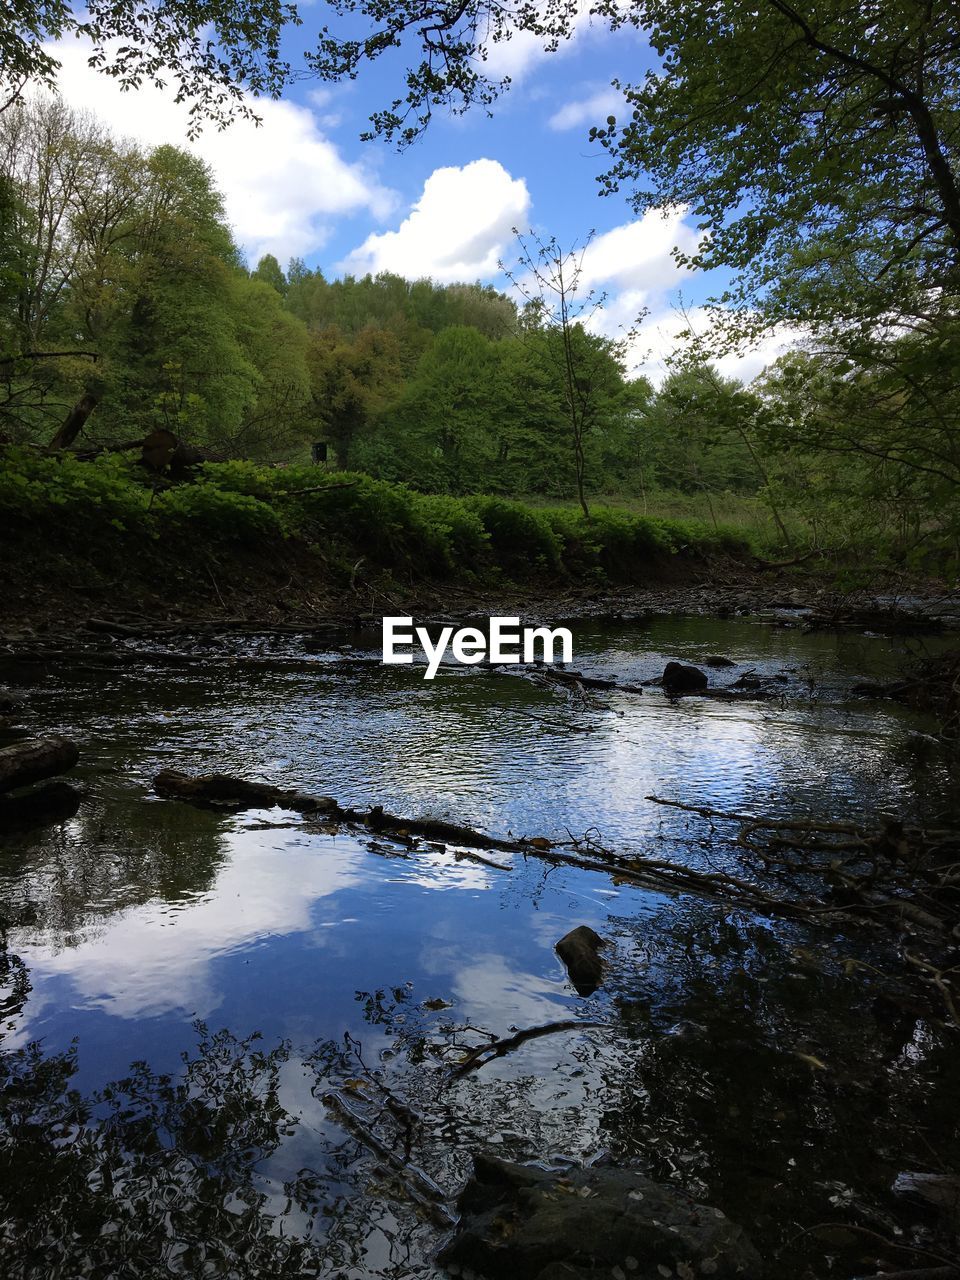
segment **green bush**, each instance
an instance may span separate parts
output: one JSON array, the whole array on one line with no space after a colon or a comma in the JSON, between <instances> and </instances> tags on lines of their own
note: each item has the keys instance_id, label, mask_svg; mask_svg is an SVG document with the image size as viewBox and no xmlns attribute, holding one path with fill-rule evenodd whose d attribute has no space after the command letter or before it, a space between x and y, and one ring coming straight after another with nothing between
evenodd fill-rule
<instances>
[{"instance_id":1,"label":"green bush","mask_svg":"<svg viewBox=\"0 0 960 1280\"><path fill-rule=\"evenodd\" d=\"M283 525L277 512L266 503L247 494L224 491L211 483L201 482L179 485L157 496L154 508L155 519L181 536L203 537L217 542L253 544L262 539L278 539L283 533Z\"/></svg>"},{"instance_id":2,"label":"green bush","mask_svg":"<svg viewBox=\"0 0 960 1280\"><path fill-rule=\"evenodd\" d=\"M564 568L574 577L592 577L603 580L637 582L649 577L650 568L673 553L674 543L663 522L605 508L596 508L588 521L580 512L565 508L545 509L543 513L561 542Z\"/></svg>"},{"instance_id":3,"label":"green bush","mask_svg":"<svg viewBox=\"0 0 960 1280\"><path fill-rule=\"evenodd\" d=\"M22 448L8 447L0 455L0 512L8 525L15 527L41 522L56 523L61 529L102 525L124 529L143 521L148 499L143 489L132 482L129 465L115 455L106 455L93 461L81 461L69 456L49 455Z\"/></svg>"},{"instance_id":4,"label":"green bush","mask_svg":"<svg viewBox=\"0 0 960 1280\"><path fill-rule=\"evenodd\" d=\"M321 547L329 560L349 565L362 556L373 570L398 571L411 578L468 575L480 581L525 580L537 575L565 575L576 581L643 582L673 553L718 552L741 556L750 550L741 534L728 530L713 531L694 521L652 519L609 508L597 508L588 520L574 508L533 507L495 496L456 497L423 493L360 473L331 473L310 465L274 469L243 461L203 465L192 479L153 490L156 482L138 465L111 454L91 461L11 447L0 450L0 521L13 531L39 526L81 531L86 539L118 529L225 545L272 546L285 536Z\"/></svg>"},{"instance_id":5,"label":"green bush","mask_svg":"<svg viewBox=\"0 0 960 1280\"><path fill-rule=\"evenodd\" d=\"M483 570L489 558L490 538L478 514L460 499L444 495L415 494L413 499L424 520L444 547L443 568L449 572L464 571L475 573Z\"/></svg>"},{"instance_id":6,"label":"green bush","mask_svg":"<svg viewBox=\"0 0 960 1280\"><path fill-rule=\"evenodd\" d=\"M505 499L486 496L476 496L463 499L464 505L478 516L488 537L494 563L508 575L528 576L531 572L548 571L557 572L561 570L561 544L544 513Z\"/></svg>"}]
</instances>

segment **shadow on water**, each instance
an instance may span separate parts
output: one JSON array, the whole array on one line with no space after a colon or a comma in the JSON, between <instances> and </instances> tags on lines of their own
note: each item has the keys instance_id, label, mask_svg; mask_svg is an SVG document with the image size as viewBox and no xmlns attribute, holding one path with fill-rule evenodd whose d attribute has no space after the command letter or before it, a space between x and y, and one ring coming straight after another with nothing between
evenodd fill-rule
<instances>
[{"instance_id":1,"label":"shadow on water","mask_svg":"<svg viewBox=\"0 0 960 1280\"><path fill-rule=\"evenodd\" d=\"M249 673L217 657L188 671L58 672L42 687L20 672L31 732L82 727L84 803L76 817L44 833L14 837L0 855L4 947L0 955L0 1266L14 1280L51 1276L430 1276L441 1231L402 1169L413 1166L453 1195L479 1150L536 1162L613 1160L685 1188L747 1227L776 1277L869 1275L874 1256L919 1266L924 1256L878 1244L939 1248L933 1222L890 1190L901 1169L957 1170L960 1069L955 1042L930 1003L888 977L892 960L874 936L764 918L695 896L654 893L595 874L514 857L504 872L437 850L328 830L277 810L228 817L150 798L149 781L160 766L223 770L528 836L600 828L609 844L709 863L735 856L718 833L643 800L651 790L721 807L846 817L935 812L949 804L948 775L938 756L914 748L920 724L897 710L850 700L850 685L897 662L887 642L863 637L806 636L747 623L660 618L643 627L580 628L577 667L632 683L657 675L667 656L695 662L720 651L739 663L719 684L748 668L784 679L782 698L762 703L668 702L658 690L579 700L515 677L475 671L444 673L436 682L341 655L303 655L310 668ZM592 997L576 995L552 946L580 922L608 938L606 981ZM572 1020L601 1023L542 1037L460 1075L469 1051L527 1026Z\"/></svg>"}]
</instances>

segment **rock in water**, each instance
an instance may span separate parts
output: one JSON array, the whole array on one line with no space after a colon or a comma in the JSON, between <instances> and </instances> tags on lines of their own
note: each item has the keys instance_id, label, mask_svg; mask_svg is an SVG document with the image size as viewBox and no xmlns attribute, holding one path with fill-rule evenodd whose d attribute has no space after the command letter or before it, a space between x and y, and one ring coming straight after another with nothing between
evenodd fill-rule
<instances>
[{"instance_id":1,"label":"rock in water","mask_svg":"<svg viewBox=\"0 0 960 1280\"><path fill-rule=\"evenodd\" d=\"M598 951L606 942L593 929L585 925L581 925L569 932L555 945L555 949L564 963L574 987L580 995L590 995L598 988L602 980L603 966Z\"/></svg>"},{"instance_id":2,"label":"rock in water","mask_svg":"<svg viewBox=\"0 0 960 1280\"><path fill-rule=\"evenodd\" d=\"M64 781L48 782L28 792L12 796L0 796L0 831L55 825L69 819L77 813L81 800L80 793Z\"/></svg>"},{"instance_id":3,"label":"rock in water","mask_svg":"<svg viewBox=\"0 0 960 1280\"><path fill-rule=\"evenodd\" d=\"M45 738L22 740L0 750L0 793L27 786L65 772L74 767L79 759L78 747L71 741L58 735Z\"/></svg>"},{"instance_id":4,"label":"rock in water","mask_svg":"<svg viewBox=\"0 0 960 1280\"><path fill-rule=\"evenodd\" d=\"M456 1234L439 1255L440 1263L474 1271L492 1280L585 1280L589 1277L609 1276L615 1267L638 1280L659 1280L664 1274L710 1276L720 1280L760 1280L763 1274L761 1259L746 1234L717 1209L701 1205L677 1187L660 1185L631 1169L579 1168L558 1172L518 1165L483 1154L476 1156L474 1173L458 1201L461 1218Z\"/></svg>"},{"instance_id":5,"label":"rock in water","mask_svg":"<svg viewBox=\"0 0 960 1280\"><path fill-rule=\"evenodd\" d=\"M13 694L10 690L0 686L0 717L13 717L18 715L23 709L23 703L17 698Z\"/></svg>"},{"instance_id":6,"label":"rock in water","mask_svg":"<svg viewBox=\"0 0 960 1280\"><path fill-rule=\"evenodd\" d=\"M705 673L695 667L672 661L665 666L662 678L662 684L665 691L670 695L704 691L708 686L708 679Z\"/></svg>"},{"instance_id":7,"label":"rock in water","mask_svg":"<svg viewBox=\"0 0 960 1280\"><path fill-rule=\"evenodd\" d=\"M734 661L725 656L719 655L711 655L704 659L704 665L713 668L731 668L737 665Z\"/></svg>"}]
</instances>

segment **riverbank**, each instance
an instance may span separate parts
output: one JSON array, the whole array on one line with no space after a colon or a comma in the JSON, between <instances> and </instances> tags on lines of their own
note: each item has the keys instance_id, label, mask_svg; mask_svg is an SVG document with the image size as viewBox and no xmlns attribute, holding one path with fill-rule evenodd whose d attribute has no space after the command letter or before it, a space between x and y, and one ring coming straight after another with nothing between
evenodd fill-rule
<instances>
[{"instance_id":1,"label":"riverbank","mask_svg":"<svg viewBox=\"0 0 960 1280\"><path fill-rule=\"evenodd\" d=\"M655 519L598 507L588 520L570 509L529 506L497 497L427 495L362 476L300 468L272 469L245 463L209 465L178 485L111 456L90 461L0 449L0 588L4 631L72 630L98 620L129 628L186 625L305 627L334 623L350 626L396 612L458 618L495 613L554 619L661 612L731 614L776 609L804 609L839 622L847 614L867 625L895 620L898 629L960 620L960 594L943 583L881 565L855 578L839 563L800 554L779 566L740 535L691 522Z\"/></svg>"}]
</instances>

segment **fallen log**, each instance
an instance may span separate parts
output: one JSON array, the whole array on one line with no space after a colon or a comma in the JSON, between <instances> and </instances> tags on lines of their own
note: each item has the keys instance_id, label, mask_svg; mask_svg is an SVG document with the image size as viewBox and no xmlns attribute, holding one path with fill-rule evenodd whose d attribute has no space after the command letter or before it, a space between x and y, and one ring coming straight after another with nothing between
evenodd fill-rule
<instances>
[{"instance_id":1,"label":"fallen log","mask_svg":"<svg viewBox=\"0 0 960 1280\"><path fill-rule=\"evenodd\" d=\"M311 795L222 774L191 776L177 770L165 769L155 777L153 787L156 793L166 798L180 799L191 803L237 811L248 808L277 806L306 814L322 813L340 821L362 826L373 832L413 836L476 848L489 848L512 852L524 847L524 842L504 840L478 832L470 828L438 819L412 819L390 814L377 805L368 811L343 808L332 797Z\"/></svg>"},{"instance_id":2,"label":"fallen log","mask_svg":"<svg viewBox=\"0 0 960 1280\"><path fill-rule=\"evenodd\" d=\"M541 674L550 682L573 687L579 686L585 689L613 690L640 694L644 693L642 687L630 684L622 684L613 679L586 676L581 673L554 669L546 669L534 674Z\"/></svg>"},{"instance_id":3,"label":"fallen log","mask_svg":"<svg viewBox=\"0 0 960 1280\"><path fill-rule=\"evenodd\" d=\"M65 737L52 736L44 739L28 739L0 749L0 792L22 787L62 774L75 766L79 757L78 747Z\"/></svg>"},{"instance_id":4,"label":"fallen log","mask_svg":"<svg viewBox=\"0 0 960 1280\"><path fill-rule=\"evenodd\" d=\"M523 841L509 841L486 835L467 827L436 819L412 819L401 817L385 812L381 806L374 806L368 812L351 810L340 811L345 821L359 822L377 832L399 832L476 848L491 848L506 851L515 851L522 846Z\"/></svg>"},{"instance_id":5,"label":"fallen log","mask_svg":"<svg viewBox=\"0 0 960 1280\"><path fill-rule=\"evenodd\" d=\"M331 797L315 796L262 783L252 782L225 774L214 774L191 776L177 770L164 769L155 777L153 786L156 793L164 797L185 800L192 803L233 810L252 808L267 808L276 806L302 813L327 813L339 816L342 812Z\"/></svg>"}]
</instances>

